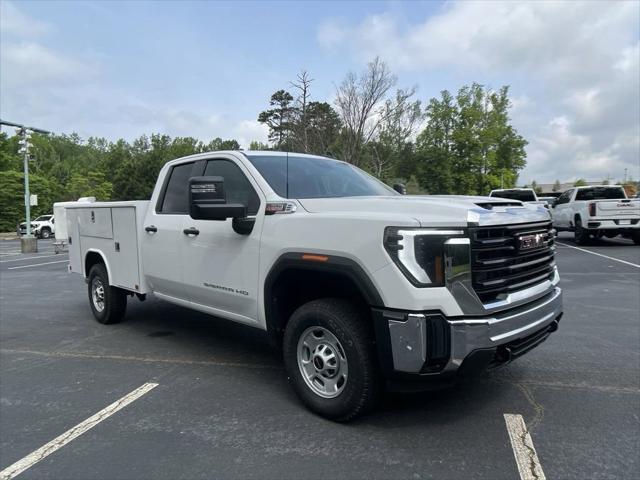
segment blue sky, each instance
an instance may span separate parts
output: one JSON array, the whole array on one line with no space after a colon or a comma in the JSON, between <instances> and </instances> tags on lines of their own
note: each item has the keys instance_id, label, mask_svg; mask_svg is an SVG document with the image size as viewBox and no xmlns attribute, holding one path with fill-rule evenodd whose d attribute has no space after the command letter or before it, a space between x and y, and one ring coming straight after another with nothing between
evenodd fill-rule
<instances>
[{"instance_id":1,"label":"blue sky","mask_svg":"<svg viewBox=\"0 0 640 480\"><path fill-rule=\"evenodd\" d=\"M473 80L494 87L511 85L513 123L530 142L528 148L529 164L521 177L524 182L614 177L622 178L625 169L637 179L640 175L639 35L640 11L639 2L174 2L54 2L0 0L0 109L1 117L61 132L131 139L144 133L156 132L210 139L217 136L238 138L242 143L266 139L265 129L255 121L272 92L287 85L302 68L315 79L312 88L313 99L331 101L337 84L349 70L359 71L378 54L398 76L398 87L418 86L418 98L426 101L443 89L454 90Z\"/></svg>"}]
</instances>

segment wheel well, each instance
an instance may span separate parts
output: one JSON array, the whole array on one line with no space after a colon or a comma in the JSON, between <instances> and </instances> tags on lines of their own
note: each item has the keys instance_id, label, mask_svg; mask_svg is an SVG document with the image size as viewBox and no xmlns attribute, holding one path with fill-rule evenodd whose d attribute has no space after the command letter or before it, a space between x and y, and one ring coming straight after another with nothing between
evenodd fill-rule
<instances>
[{"instance_id":1,"label":"wheel well","mask_svg":"<svg viewBox=\"0 0 640 480\"><path fill-rule=\"evenodd\" d=\"M101 264L105 265L104 260L100 253L95 252L91 251L86 254L85 260L85 277L88 277L90 271L93 266L97 264Z\"/></svg>"},{"instance_id":2,"label":"wheel well","mask_svg":"<svg viewBox=\"0 0 640 480\"><path fill-rule=\"evenodd\" d=\"M360 305L364 308L368 308L369 302L353 278L341 272L318 271L293 267L280 272L271 283L270 287L266 289L265 310L268 330L272 341L279 343L289 318L296 309L302 305L316 299L330 297L346 298Z\"/></svg>"}]
</instances>

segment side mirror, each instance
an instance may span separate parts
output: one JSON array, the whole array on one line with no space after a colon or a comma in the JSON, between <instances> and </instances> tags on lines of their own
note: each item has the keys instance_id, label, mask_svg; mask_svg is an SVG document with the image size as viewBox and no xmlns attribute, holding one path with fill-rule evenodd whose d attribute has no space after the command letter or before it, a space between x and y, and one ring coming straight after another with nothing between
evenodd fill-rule
<instances>
[{"instance_id":1,"label":"side mirror","mask_svg":"<svg viewBox=\"0 0 640 480\"><path fill-rule=\"evenodd\" d=\"M397 192L403 195L407 195L405 194L407 193L405 185L400 183L397 183L393 185L393 189Z\"/></svg>"},{"instance_id":2,"label":"side mirror","mask_svg":"<svg viewBox=\"0 0 640 480\"><path fill-rule=\"evenodd\" d=\"M239 204L227 204L224 186L224 178L217 176L202 177L193 177L189 179L189 211L191 218L199 220L225 220L229 218L237 219L246 217L247 213L247 209L245 205Z\"/></svg>"},{"instance_id":3,"label":"side mirror","mask_svg":"<svg viewBox=\"0 0 640 480\"><path fill-rule=\"evenodd\" d=\"M551 208L555 208L558 203L558 199L557 198L553 200L551 204Z\"/></svg>"}]
</instances>

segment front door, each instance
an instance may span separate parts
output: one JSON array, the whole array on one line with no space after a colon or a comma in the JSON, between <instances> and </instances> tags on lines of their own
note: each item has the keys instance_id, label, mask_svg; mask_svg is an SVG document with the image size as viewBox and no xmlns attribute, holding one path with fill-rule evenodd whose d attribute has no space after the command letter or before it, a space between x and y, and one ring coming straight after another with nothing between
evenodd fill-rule
<instances>
[{"instance_id":1,"label":"front door","mask_svg":"<svg viewBox=\"0 0 640 480\"><path fill-rule=\"evenodd\" d=\"M232 226L232 218L224 221L206 220L195 220L188 216L184 218L183 230L198 233L183 233L180 242L183 254L183 278L191 300L196 307L214 314L237 321L250 324L257 322L258 298L259 247L264 213L262 193L251 176L240 162L230 156L226 158L216 158L208 160L203 175L223 177L227 203L238 203L246 205L248 217L256 219L252 232L246 236L235 232Z\"/></svg>"}]
</instances>

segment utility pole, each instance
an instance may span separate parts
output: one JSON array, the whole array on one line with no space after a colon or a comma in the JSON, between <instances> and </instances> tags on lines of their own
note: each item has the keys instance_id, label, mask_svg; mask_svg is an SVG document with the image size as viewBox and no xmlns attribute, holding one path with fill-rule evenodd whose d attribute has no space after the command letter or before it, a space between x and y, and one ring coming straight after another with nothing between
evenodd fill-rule
<instances>
[{"instance_id":1,"label":"utility pole","mask_svg":"<svg viewBox=\"0 0 640 480\"><path fill-rule=\"evenodd\" d=\"M21 253L37 253L37 240L31 233L30 191L29 184L29 150L32 145L28 142L33 132L44 134L51 133L48 131L11 122L0 120L0 125L16 127L16 134L20 136L19 144L20 146L19 153L23 153L24 165L24 201L26 221L26 235L21 238Z\"/></svg>"}]
</instances>

